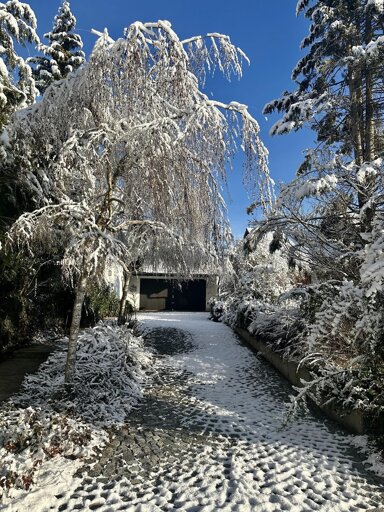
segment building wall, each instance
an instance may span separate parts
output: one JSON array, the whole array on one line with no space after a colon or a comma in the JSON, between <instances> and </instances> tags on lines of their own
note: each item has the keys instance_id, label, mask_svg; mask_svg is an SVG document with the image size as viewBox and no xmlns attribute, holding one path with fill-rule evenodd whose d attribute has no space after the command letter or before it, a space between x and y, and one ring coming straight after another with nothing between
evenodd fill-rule
<instances>
[{"instance_id":1,"label":"building wall","mask_svg":"<svg viewBox=\"0 0 384 512\"><path fill-rule=\"evenodd\" d=\"M132 305L134 310L138 311L140 307L140 279L168 279L172 277L152 273L151 275L132 275L130 280L128 300ZM123 274L121 266L115 263L111 263L105 270L105 276L106 282L110 284L114 289L120 299L122 295L123 283ZM206 311L209 311L209 300L213 297L217 297L218 293L218 283L219 281L217 276L208 276L205 278L206 282Z\"/></svg>"},{"instance_id":2,"label":"building wall","mask_svg":"<svg viewBox=\"0 0 384 512\"><path fill-rule=\"evenodd\" d=\"M140 308L140 280L143 279L169 279L169 276L157 276L150 275L148 276L131 276L128 299L131 304L137 312ZM209 299L217 296L218 286L218 280L216 276L210 276L206 278L206 311L209 311Z\"/></svg>"},{"instance_id":3,"label":"building wall","mask_svg":"<svg viewBox=\"0 0 384 512\"><path fill-rule=\"evenodd\" d=\"M212 298L217 298L218 294L218 286L219 280L217 276L210 276L207 278L206 299L206 311L210 311L209 300Z\"/></svg>"},{"instance_id":4,"label":"building wall","mask_svg":"<svg viewBox=\"0 0 384 512\"><path fill-rule=\"evenodd\" d=\"M140 305L140 279L138 276L133 275L131 278L129 287L129 291L128 300L132 305L134 310L138 312Z\"/></svg>"}]
</instances>

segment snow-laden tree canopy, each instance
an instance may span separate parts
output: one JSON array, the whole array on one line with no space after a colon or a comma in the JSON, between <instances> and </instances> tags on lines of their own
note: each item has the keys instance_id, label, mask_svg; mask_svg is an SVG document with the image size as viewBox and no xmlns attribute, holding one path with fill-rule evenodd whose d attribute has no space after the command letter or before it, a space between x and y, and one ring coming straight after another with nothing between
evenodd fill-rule
<instances>
[{"instance_id":1,"label":"snow-laden tree canopy","mask_svg":"<svg viewBox=\"0 0 384 512\"><path fill-rule=\"evenodd\" d=\"M218 65L225 74L241 74L241 55L226 36L217 34L180 41L168 22L136 23L127 28L125 36L114 43L106 33L99 39L87 65L75 75L53 84L47 91L42 101L17 115L8 129L9 143L9 165L15 166L25 186L33 194L37 210L22 216L11 231L11 238L27 244L35 237L68 236L66 230L70 230L65 259L73 271L86 256L86 267L95 270L108 252L115 251L123 261L135 261L142 247L128 241L138 236L148 246L151 237L147 230L171 237L176 245L188 245L187 254L213 255L218 245L223 241L226 228L225 207L220 191L229 164L239 141L247 156L246 171L251 181L253 171L257 174L263 204L267 205L271 192L267 164L267 153L258 135L259 125L249 114L245 106L234 102L227 105L208 98L199 88L199 79L203 74L203 65Z\"/></svg>"},{"instance_id":2,"label":"snow-laden tree canopy","mask_svg":"<svg viewBox=\"0 0 384 512\"><path fill-rule=\"evenodd\" d=\"M298 1L297 13L303 13L311 22L308 36L303 39L302 47L308 51L293 70L292 77L297 85L297 89L266 105L264 113L280 112L284 115L271 129L271 134L282 134L308 125L317 135L317 147L307 150L305 159L294 180L282 188L276 203L275 213L270 220L269 229L284 231L288 242L292 242L297 256L310 262L319 274L328 274L338 278L359 279L360 250L366 243L377 216L382 216L384 187L383 176L383 99L384 13L381 2L362 0L344 1L338 0Z\"/></svg>"},{"instance_id":3,"label":"snow-laden tree canopy","mask_svg":"<svg viewBox=\"0 0 384 512\"><path fill-rule=\"evenodd\" d=\"M216 270L228 237L225 205L221 193L227 168L239 145L246 154L245 175L252 188L258 191L259 203L267 210L272 194L267 162L267 152L259 137L259 127L244 105L234 102L227 104L209 98L200 90L207 71L217 67L227 76L241 75L241 61L244 55L226 36L214 33L181 41L167 21L152 23L134 23L126 29L125 36L115 42L104 32L97 42L88 63L65 80L54 82L46 91L40 102L17 114L7 129L6 146L8 158L4 166L13 168L35 202L36 209L21 216L9 231L9 243L34 253L48 248L60 258L65 274L77 279L77 295L72 322L69 357L73 365L74 349L83 298L88 280L100 274L105 262L115 258L128 272L131 264L140 258L148 263L161 261L163 267L184 272ZM73 372L68 371L66 381L73 382Z\"/></svg>"},{"instance_id":4,"label":"snow-laden tree canopy","mask_svg":"<svg viewBox=\"0 0 384 512\"><path fill-rule=\"evenodd\" d=\"M27 43L38 43L39 39L36 33L36 19L32 10L28 4L19 2L18 0L10 0L5 3L0 3L0 127L4 124L10 114L18 108L22 108L33 102L36 96L37 92L30 68L23 58L18 55L15 47L15 43L23 45Z\"/></svg>"},{"instance_id":5,"label":"snow-laden tree canopy","mask_svg":"<svg viewBox=\"0 0 384 512\"><path fill-rule=\"evenodd\" d=\"M49 40L49 44L38 44L38 50L44 55L29 58L28 62L34 64L33 75L38 89L42 94L50 84L55 80L59 80L66 77L68 74L77 69L85 62L85 53L82 51L83 43L80 35L74 32L76 25L76 19L71 11L69 1L63 0L58 12L54 19L53 30L47 33L43 37Z\"/></svg>"}]
</instances>

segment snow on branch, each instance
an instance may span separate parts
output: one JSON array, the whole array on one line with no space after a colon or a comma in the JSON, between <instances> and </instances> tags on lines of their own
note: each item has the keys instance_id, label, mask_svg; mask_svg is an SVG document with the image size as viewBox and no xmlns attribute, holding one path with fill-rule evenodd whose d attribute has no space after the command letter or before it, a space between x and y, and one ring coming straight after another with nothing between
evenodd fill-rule
<instances>
[{"instance_id":1,"label":"snow on branch","mask_svg":"<svg viewBox=\"0 0 384 512\"><path fill-rule=\"evenodd\" d=\"M335 189L338 182L337 176L328 174L317 179L313 178L304 181L300 178L292 181L289 185L283 187L276 201L276 206L281 207L287 199L293 196L295 200L300 201L305 198L309 198L309 197L327 193Z\"/></svg>"},{"instance_id":2,"label":"snow on branch","mask_svg":"<svg viewBox=\"0 0 384 512\"><path fill-rule=\"evenodd\" d=\"M32 252L46 244L56 244L67 262L62 269L71 276L79 274L81 264L92 273L103 266L108 254L123 262L136 261L138 257L157 258L168 267L180 269L215 266L228 241L228 234L225 205L221 193L227 170L238 147L242 148L246 156L245 176L265 210L272 199L272 181L269 176L267 159L268 153L259 136L259 127L244 105L237 102L223 103L208 99L200 89L198 69L192 57L191 46L199 46L195 57L199 60L207 42L200 36L186 43L180 40L168 22L136 23L126 28L125 37L112 42L106 31L101 34L88 63L64 80L53 83L46 91L41 101L15 116L8 130L8 164L19 170L20 180L36 201L36 211L21 217L9 233L9 241ZM239 75L241 53L222 34L208 34L210 58L225 74L232 68Z\"/></svg>"}]
</instances>

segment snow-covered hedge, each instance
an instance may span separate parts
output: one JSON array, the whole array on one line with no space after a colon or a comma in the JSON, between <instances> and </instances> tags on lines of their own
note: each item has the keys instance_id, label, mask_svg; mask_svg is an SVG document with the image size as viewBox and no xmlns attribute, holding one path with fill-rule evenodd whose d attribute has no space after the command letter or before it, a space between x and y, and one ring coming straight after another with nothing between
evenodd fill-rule
<instances>
[{"instance_id":1,"label":"snow-covered hedge","mask_svg":"<svg viewBox=\"0 0 384 512\"><path fill-rule=\"evenodd\" d=\"M364 295L363 291L351 283L336 281L311 285L282 294L280 303L273 304L257 299L244 299L240 297L230 296L218 301L218 306L211 304L213 312L218 308L221 312L219 320L231 326L246 329L253 335L263 340L268 346L288 359L299 361L309 369L313 377L295 397L294 408L309 396L318 403L334 403L342 406L346 409L358 409L380 414L384 414L384 397L382 391L384 384L384 371L379 350L383 324L382 302L377 299L373 301Z\"/></svg>"},{"instance_id":2,"label":"snow-covered hedge","mask_svg":"<svg viewBox=\"0 0 384 512\"><path fill-rule=\"evenodd\" d=\"M349 409L358 409L380 414L384 414L384 399L382 391L384 384L384 351L382 342L384 334L384 293L378 280L373 284L374 271L381 272L381 261L375 252L372 258L371 272L366 272L367 280L360 283L349 280L328 279L321 282L303 284L300 274L291 273L283 264L281 256L276 256L269 261L265 245L269 239L263 239L247 253L243 248L249 245L249 240L237 247L232 258L234 269L233 275L224 282L219 300L211 303L212 318L226 323L231 326L245 329L268 344L270 348L288 358L300 361L311 371L312 378L297 395L299 402L309 396L319 403L331 402Z\"/></svg>"}]
</instances>

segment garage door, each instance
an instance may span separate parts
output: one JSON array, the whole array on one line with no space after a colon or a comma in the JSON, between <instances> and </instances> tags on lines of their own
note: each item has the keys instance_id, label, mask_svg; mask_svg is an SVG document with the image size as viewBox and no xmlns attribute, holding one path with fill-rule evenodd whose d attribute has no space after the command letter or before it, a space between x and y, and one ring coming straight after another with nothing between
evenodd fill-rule
<instances>
[{"instance_id":1,"label":"garage door","mask_svg":"<svg viewBox=\"0 0 384 512\"><path fill-rule=\"evenodd\" d=\"M183 282L178 282L174 280L154 279L156 278L144 279L140 279L140 310L144 310L159 311L164 310L187 311L205 311L206 303L206 281L203 279L192 280Z\"/></svg>"}]
</instances>

